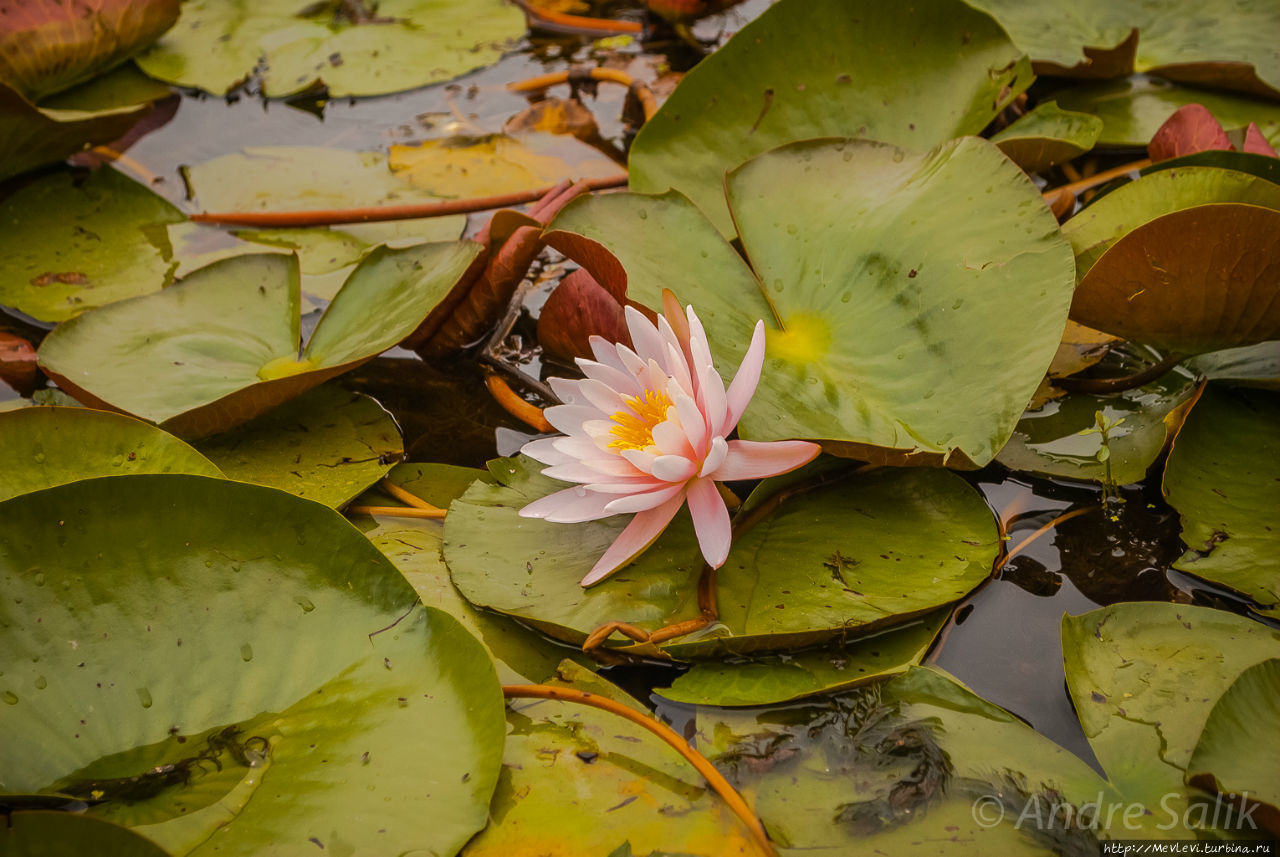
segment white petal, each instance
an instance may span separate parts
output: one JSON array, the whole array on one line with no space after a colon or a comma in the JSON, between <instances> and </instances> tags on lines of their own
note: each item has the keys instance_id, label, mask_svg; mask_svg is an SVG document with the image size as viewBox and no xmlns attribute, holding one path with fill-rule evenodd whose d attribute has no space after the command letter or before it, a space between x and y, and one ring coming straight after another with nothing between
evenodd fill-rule
<instances>
[{"instance_id":1,"label":"white petal","mask_svg":"<svg viewBox=\"0 0 1280 857\"><path fill-rule=\"evenodd\" d=\"M656 327L640 312L631 306L626 306L624 311L628 328L630 332L635 352L641 359L647 361L656 360L663 367L664 375L666 371L666 351L665 344Z\"/></svg>"},{"instance_id":2,"label":"white petal","mask_svg":"<svg viewBox=\"0 0 1280 857\"><path fill-rule=\"evenodd\" d=\"M576 523L595 520L614 514L606 511L605 506L615 498L609 495L604 495L592 492L581 486L574 486L543 497L523 507L519 512L520 517L544 519L551 522L566 523Z\"/></svg>"},{"instance_id":3,"label":"white petal","mask_svg":"<svg viewBox=\"0 0 1280 857\"><path fill-rule=\"evenodd\" d=\"M612 343L597 335L591 335L589 339L589 343L596 360L600 363L614 368L620 371L624 371L624 365L619 357L616 344Z\"/></svg>"},{"instance_id":4,"label":"white petal","mask_svg":"<svg viewBox=\"0 0 1280 857\"><path fill-rule=\"evenodd\" d=\"M550 387L564 405L578 405L587 403L579 389L580 380L552 377L548 381Z\"/></svg>"},{"instance_id":5,"label":"white petal","mask_svg":"<svg viewBox=\"0 0 1280 857\"><path fill-rule=\"evenodd\" d=\"M558 430L567 434L584 434L584 423L606 419L607 416L594 407L587 405L561 405L545 409L544 415L548 422Z\"/></svg>"},{"instance_id":6,"label":"white petal","mask_svg":"<svg viewBox=\"0 0 1280 857\"><path fill-rule=\"evenodd\" d=\"M660 505L675 496L684 494L686 484L680 483L654 490L620 497L607 504L606 508L610 514L620 514L646 511Z\"/></svg>"},{"instance_id":7,"label":"white petal","mask_svg":"<svg viewBox=\"0 0 1280 857\"><path fill-rule=\"evenodd\" d=\"M704 460L699 475L704 477L716 471L724 461L728 453L728 445L722 436L714 436L711 441L710 448Z\"/></svg>"},{"instance_id":8,"label":"white petal","mask_svg":"<svg viewBox=\"0 0 1280 857\"><path fill-rule=\"evenodd\" d=\"M602 382L623 395L637 395L641 389L634 376L615 366L579 358L577 364L587 377Z\"/></svg>"},{"instance_id":9,"label":"white petal","mask_svg":"<svg viewBox=\"0 0 1280 857\"><path fill-rule=\"evenodd\" d=\"M562 436L561 437L542 438L528 442L520 449L521 453L541 463L551 465L564 464L580 460L579 457L564 453L556 445L557 441L563 440Z\"/></svg>"},{"instance_id":10,"label":"white petal","mask_svg":"<svg viewBox=\"0 0 1280 857\"><path fill-rule=\"evenodd\" d=\"M591 405L599 409L604 414L611 415L628 407L616 390L599 381L592 379L585 379L578 382L578 391Z\"/></svg>"},{"instance_id":11,"label":"white petal","mask_svg":"<svg viewBox=\"0 0 1280 857\"><path fill-rule=\"evenodd\" d=\"M697 468L691 459L678 455L659 455L654 458L652 466L652 473L654 477L669 482L685 482L695 474Z\"/></svg>"}]
</instances>

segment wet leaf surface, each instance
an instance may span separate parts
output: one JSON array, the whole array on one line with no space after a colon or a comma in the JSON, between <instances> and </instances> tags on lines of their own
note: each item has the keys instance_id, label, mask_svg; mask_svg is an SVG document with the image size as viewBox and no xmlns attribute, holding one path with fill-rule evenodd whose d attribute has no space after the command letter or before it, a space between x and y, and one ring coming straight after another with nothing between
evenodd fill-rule
<instances>
[{"instance_id":1,"label":"wet leaf surface","mask_svg":"<svg viewBox=\"0 0 1280 857\"><path fill-rule=\"evenodd\" d=\"M0 500L58 485L93 478L135 473L183 473L217 477L224 475L217 466L192 447L148 423L120 414L83 408L49 407L29 407L0 414L0 443L4 464L0 471Z\"/></svg>"},{"instance_id":2,"label":"wet leaf surface","mask_svg":"<svg viewBox=\"0 0 1280 857\"><path fill-rule=\"evenodd\" d=\"M313 389L235 429L198 442L199 450L217 464L229 478L274 487L332 507L341 507L389 472L403 455L403 443L393 418L374 400L329 384Z\"/></svg>"},{"instance_id":3,"label":"wet leaf surface","mask_svg":"<svg viewBox=\"0 0 1280 857\"><path fill-rule=\"evenodd\" d=\"M1245 797L1246 804L1262 804L1255 809L1259 822L1273 834L1280 833L1280 785L1275 772L1280 771L1280 749L1270 742L1258 741L1253 737L1274 734L1280 729L1280 659L1273 658L1245 669L1213 707L1187 768L1188 781L1193 784L1235 797Z\"/></svg>"},{"instance_id":4,"label":"wet leaf surface","mask_svg":"<svg viewBox=\"0 0 1280 857\"><path fill-rule=\"evenodd\" d=\"M66 389L90 402L102 402L165 426L179 435L197 437L229 429L373 357L400 341L435 308L480 249L471 241L420 245L400 250L377 248L364 258L328 309L299 356L299 285L296 259L277 255L236 256L203 268L163 292L115 305L59 327L40 347L41 366Z\"/></svg>"},{"instance_id":5,"label":"wet leaf surface","mask_svg":"<svg viewBox=\"0 0 1280 857\"><path fill-rule=\"evenodd\" d=\"M1167 499L1183 516L1183 541L1189 550L1174 565L1178 569L1227 586L1253 600L1264 615L1280 616L1280 537L1274 511L1280 507L1280 473L1276 472L1280 442L1276 429L1280 422L1280 400L1276 393L1260 390L1221 391L1211 386L1193 409L1175 442L1165 473L1164 488Z\"/></svg>"},{"instance_id":6,"label":"wet leaf surface","mask_svg":"<svg viewBox=\"0 0 1280 857\"><path fill-rule=\"evenodd\" d=\"M175 264L165 225L182 222L184 215L164 198L108 166L81 177L64 170L39 179L0 201L0 304L14 307L42 321L64 321L86 310L159 290L171 281Z\"/></svg>"},{"instance_id":7,"label":"wet leaf surface","mask_svg":"<svg viewBox=\"0 0 1280 857\"><path fill-rule=\"evenodd\" d=\"M987 577L998 546L994 524L982 499L956 476L937 469L875 471L848 479L832 487L791 500L738 540L716 578L720 621L704 638L666 644L663 648L677 658L800 647L836 637L861 635L907 620L957 600ZM521 458L495 460L490 467L499 484L479 483L452 504L445 535L445 557L455 584L472 603L512 615L567 641L579 643L595 628L615 619L650 629L697 616L695 590L702 561L685 511L638 560L599 585L584 589L578 583L626 522L618 519L566 526L516 516L521 507L561 485L539 475L537 462Z\"/></svg>"},{"instance_id":8,"label":"wet leaf surface","mask_svg":"<svg viewBox=\"0 0 1280 857\"><path fill-rule=\"evenodd\" d=\"M1065 322L1072 267L1055 221L1027 178L989 143L966 137L921 156L866 141L811 141L773 150L728 174L728 197L750 268L687 200L673 193L657 197L615 194L572 203L550 226L583 237L551 235L551 243L585 264L602 284L625 281L628 298L658 308L663 287L698 308L722 373L739 363L757 318L770 328L766 363L759 388L739 427L743 437L755 440L821 438L827 450L880 463L949 463L962 468L986 464L1006 441L1054 354ZM970 215L960 220L935 203L941 197L964 199ZM600 262L601 248L618 259Z\"/></svg>"},{"instance_id":9,"label":"wet leaf surface","mask_svg":"<svg viewBox=\"0 0 1280 857\"><path fill-rule=\"evenodd\" d=\"M501 696L484 649L454 620L436 609L416 606L416 595L394 567L336 513L274 489L197 476L118 476L57 487L5 501L0 519L0 574L8 594L0 623L13 664L5 669L5 741L0 753L8 790L103 793L90 815L124 820L167 849L198 854L215 849L247 854L271 847L369 850L427 848L453 854L485 821L501 755Z\"/></svg>"},{"instance_id":10,"label":"wet leaf surface","mask_svg":"<svg viewBox=\"0 0 1280 857\"><path fill-rule=\"evenodd\" d=\"M929 0L898 9L867 0L851 4L842 0L782 0L743 28L722 48L693 69L637 136L629 160L631 190L649 193L675 188L694 202L724 235L737 231L724 206L723 172L781 144L819 137L864 137L922 152L956 136L978 133L1033 77L1021 53L990 18L955 0Z\"/></svg>"},{"instance_id":11,"label":"wet leaf surface","mask_svg":"<svg viewBox=\"0 0 1280 857\"><path fill-rule=\"evenodd\" d=\"M397 178L444 198L482 197L548 187L563 179L603 178L622 174L622 168L599 151L573 138L543 133L524 133L519 135L495 134L476 137L455 137L426 141L414 146L392 145L387 164Z\"/></svg>"},{"instance_id":12,"label":"wet leaf surface","mask_svg":"<svg viewBox=\"0 0 1280 857\"><path fill-rule=\"evenodd\" d=\"M221 96L241 85L261 66L261 94L273 99L323 86L330 96L380 95L445 81L496 61L524 31L523 15L517 8L492 0L387 0L381 3L312 3L295 0L263 0L247 6L229 5L213 0L188 0L176 25L150 50L138 57L138 64L151 76L176 84L199 88Z\"/></svg>"},{"instance_id":13,"label":"wet leaf surface","mask_svg":"<svg viewBox=\"0 0 1280 857\"><path fill-rule=\"evenodd\" d=\"M507 713L508 728L504 764L491 811L493 822L463 850L464 857L533 857L544 854L654 854L678 847L678 854L696 857L761 854L743 825L707 787L699 775L668 746L646 730L610 713L552 700L515 700ZM567 661L551 684L578 688L643 710L639 703L606 681Z\"/></svg>"}]
</instances>

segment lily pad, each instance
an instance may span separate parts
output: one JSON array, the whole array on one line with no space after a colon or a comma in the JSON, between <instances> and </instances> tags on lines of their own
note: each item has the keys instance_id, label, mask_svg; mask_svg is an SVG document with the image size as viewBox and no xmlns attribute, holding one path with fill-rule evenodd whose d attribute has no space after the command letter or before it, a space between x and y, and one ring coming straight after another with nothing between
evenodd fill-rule
<instances>
[{"instance_id":1,"label":"lily pad","mask_svg":"<svg viewBox=\"0 0 1280 857\"><path fill-rule=\"evenodd\" d=\"M41 366L64 389L87 403L101 403L157 423L180 436L199 437L231 428L374 357L399 342L435 309L481 248L473 242L423 244L398 251L379 246L365 257L326 311L299 358L299 289L297 260L292 256L254 255L234 257L203 268L162 292L121 302L63 324L45 339L39 352Z\"/></svg>"},{"instance_id":2,"label":"lily pad","mask_svg":"<svg viewBox=\"0 0 1280 857\"><path fill-rule=\"evenodd\" d=\"M1071 317L1079 322L1174 353L1195 354L1280 338L1280 245L1271 239L1280 232L1280 209L1239 203L1200 205L1160 216L1132 230L1107 250L1081 279L1072 302Z\"/></svg>"},{"instance_id":3,"label":"lily pad","mask_svg":"<svg viewBox=\"0 0 1280 857\"><path fill-rule=\"evenodd\" d=\"M566 178L581 179L622 175L622 168L598 150L570 136L531 132L518 135L494 134L477 137L456 137L428 140L416 145L392 145L387 162L394 176L442 197L460 198L479 197L545 188Z\"/></svg>"},{"instance_id":4,"label":"lily pad","mask_svg":"<svg viewBox=\"0 0 1280 857\"><path fill-rule=\"evenodd\" d=\"M1280 139L1280 105L1272 101L1213 90L1179 85L1157 78L1139 75L1120 80L1075 85L1050 96L1062 109L1094 114L1103 120L1104 125L1097 142L1100 147L1144 147L1174 112L1187 104L1198 103L1206 106L1226 128L1241 127L1256 122L1264 136L1273 143Z\"/></svg>"},{"instance_id":5,"label":"lily pad","mask_svg":"<svg viewBox=\"0 0 1280 857\"><path fill-rule=\"evenodd\" d=\"M1173 372L1145 386L1110 395L1069 393L1026 413L996 460L1013 470L1025 471L1045 476L1124 485L1141 481L1181 424L1188 408L1195 399L1197 384L1182 373ZM1123 422L1108 430L1107 452L1103 454L1103 439L1096 429L1096 414L1100 411L1110 423ZM1115 365L1120 361L1104 359L1102 366Z\"/></svg>"},{"instance_id":6,"label":"lily pad","mask_svg":"<svg viewBox=\"0 0 1280 857\"><path fill-rule=\"evenodd\" d=\"M457 592L441 555L444 527L442 520L414 519L376 515L371 517L357 516L351 520L381 552L394 563L418 594L423 604L440 609L450 614L481 640L494 658L500 679L505 683L540 682L555 674L558 665L570 653L567 649L505 616L476 609ZM441 464L408 463L395 466L388 478L425 501L445 509L478 479L488 480L487 471ZM403 504L374 487L357 501L360 505L395 506Z\"/></svg>"},{"instance_id":7,"label":"lily pad","mask_svg":"<svg viewBox=\"0 0 1280 857\"><path fill-rule=\"evenodd\" d=\"M1185 363L1186 367L1211 379L1238 386L1251 386L1280 391L1280 340L1238 348L1216 351L1196 356Z\"/></svg>"},{"instance_id":8,"label":"lily pad","mask_svg":"<svg viewBox=\"0 0 1280 857\"><path fill-rule=\"evenodd\" d=\"M403 455L403 441L393 418L372 398L325 384L263 414L240 427L197 443L201 452L218 465L229 478L271 486L332 507L341 507L390 471Z\"/></svg>"},{"instance_id":9,"label":"lily pad","mask_svg":"<svg viewBox=\"0 0 1280 857\"><path fill-rule=\"evenodd\" d=\"M118 476L61 486L5 501L0 508L0 577L9 596L0 612L4 649L13 656L5 669L0 757L7 790L94 796L88 815L125 823L172 852L250 854L273 848L300 852L317 846L346 853L419 849L452 854L485 823L502 749L502 699L492 666L481 646L446 613L416 605L416 595L391 564L332 510L273 489L195 476Z\"/></svg>"},{"instance_id":10,"label":"lily pad","mask_svg":"<svg viewBox=\"0 0 1280 857\"><path fill-rule=\"evenodd\" d=\"M90 478L135 473L184 473L218 477L223 475L217 466L187 444L147 423L121 414L74 407L28 407L0 414L0 448L3 452L0 469L0 500L58 485Z\"/></svg>"},{"instance_id":11,"label":"lily pad","mask_svg":"<svg viewBox=\"0 0 1280 857\"><path fill-rule=\"evenodd\" d=\"M627 854L654 855L678 853L682 857L765 857L746 829L687 762L650 732L611 713L558 700L513 700L507 714L508 728L503 774L493 800L491 823L463 850L463 857L531 857L550 854ZM638 702L607 681L567 661L551 685L580 689L649 714Z\"/></svg>"},{"instance_id":12,"label":"lily pad","mask_svg":"<svg viewBox=\"0 0 1280 857\"><path fill-rule=\"evenodd\" d=\"M1122 603L1074 617L1064 616L1062 634L1067 683L1085 734L1110 781L1131 800L1150 808L1163 823L1172 815L1183 817L1190 797L1183 784L1185 771L1214 704L1244 670L1266 659L1280 657L1280 632L1243 617L1210 608L1152 602Z\"/></svg>"},{"instance_id":13,"label":"lily pad","mask_svg":"<svg viewBox=\"0 0 1280 857\"><path fill-rule=\"evenodd\" d=\"M1148 71L1168 78L1280 98L1280 53L1273 35L1280 30L1280 10L1268 0L1241 0L1224 7L1210 7L1193 0L1153 3L1116 3L1105 0L1087 0L1073 5L1070 15L1059 15L1053 3L1016 0L974 0L973 5L996 18L1015 43L1036 61L1037 72L1055 74L1079 72L1084 77L1099 76L1098 65L1106 76ZM1136 36L1136 52L1130 40Z\"/></svg>"},{"instance_id":14,"label":"lily pad","mask_svg":"<svg viewBox=\"0 0 1280 857\"><path fill-rule=\"evenodd\" d=\"M150 75L175 84L203 89L221 96L247 81L261 63L261 93L271 99L323 87L331 97L387 94L445 81L495 62L526 29L523 12L498 0L385 0L379 3L306 3L299 0L264 0L247 5L228 5L218 0L188 0L176 25L148 51L136 58L139 66Z\"/></svg>"},{"instance_id":15,"label":"lily pad","mask_svg":"<svg viewBox=\"0 0 1280 857\"><path fill-rule=\"evenodd\" d=\"M184 221L184 215L168 201L110 167L102 167L80 181L70 172L56 172L31 183L0 201L0 302L43 321L64 321L92 308L156 291L171 282L174 263L165 225Z\"/></svg>"},{"instance_id":16,"label":"lily pad","mask_svg":"<svg viewBox=\"0 0 1280 857\"><path fill-rule=\"evenodd\" d=\"M940 610L880 634L845 642L838 645L784 655L764 655L745 660L696 663L669 686L655 691L667 699L690 704L725 706L745 706L774 704L826 692L848 689L897 674L920 662L950 614L950 610Z\"/></svg>"},{"instance_id":17,"label":"lily pad","mask_svg":"<svg viewBox=\"0 0 1280 857\"><path fill-rule=\"evenodd\" d=\"M792 499L738 539L716 578L720 622L708 636L662 647L676 658L796 648L837 637L866 635L955 602L987 578L999 546L993 519L981 497L953 473L932 469L884 469L849 478L833 486ZM524 457L490 463L498 484L479 482L451 505L446 527L444 555L455 584L468 601L515 617L575 645L598 626L619 619L649 630L698 616L695 592L702 563L688 515L685 511L641 557L602 583L584 590L578 583L626 523L625 516L571 526L517 517L519 509L560 484L538 474L540 465Z\"/></svg>"},{"instance_id":18,"label":"lily pad","mask_svg":"<svg viewBox=\"0 0 1280 857\"><path fill-rule=\"evenodd\" d=\"M89 79L125 61L133 54L146 47L176 22L179 14L179 0L98 0L93 3L76 6L58 3L18 3L6 6L4 14L5 25L0 31L0 79L35 101Z\"/></svg>"},{"instance_id":19,"label":"lily pad","mask_svg":"<svg viewBox=\"0 0 1280 857\"><path fill-rule=\"evenodd\" d=\"M963 137L921 156L868 141L806 141L773 150L728 173L728 200L750 268L691 203L675 192L656 197L617 193L573 202L551 223L551 241L586 265L600 283L624 280L628 298L658 308L663 287L698 309L723 374L740 361L757 318L770 327L766 362L757 392L739 425L741 436L754 440L821 438L827 450L880 463L924 463L971 467L990 462L1012 431L1056 351L1070 298L1074 264L1054 218L1031 181L988 141ZM937 202L944 197L967 207L964 218Z\"/></svg>"},{"instance_id":20,"label":"lily pad","mask_svg":"<svg viewBox=\"0 0 1280 857\"><path fill-rule=\"evenodd\" d=\"M1124 236L1161 216L1202 205L1221 203L1237 203L1280 210L1280 185L1245 172L1205 166L1188 166L1155 172L1120 187L1102 197L1066 222L1061 233L1071 244L1076 256L1077 280L1083 280L1098 260Z\"/></svg>"},{"instance_id":21,"label":"lily pad","mask_svg":"<svg viewBox=\"0 0 1280 857\"><path fill-rule=\"evenodd\" d=\"M1039 172L1055 165L1069 161L1091 150L1102 132L1103 124L1101 119L1090 114L1062 110L1055 102L1043 103L989 139L1025 171L1029 173Z\"/></svg>"},{"instance_id":22,"label":"lily pad","mask_svg":"<svg viewBox=\"0 0 1280 857\"><path fill-rule=\"evenodd\" d=\"M637 192L658 192L674 187L695 203L724 235L733 236L735 227L724 204L723 172L783 143L818 137L866 137L921 152L957 136L978 133L1034 79L1027 60L992 19L957 0L926 0L901 7L868 0L781 0L742 28L725 45L691 70L655 115L642 128L629 152L630 187Z\"/></svg>"},{"instance_id":23,"label":"lily pad","mask_svg":"<svg viewBox=\"0 0 1280 857\"><path fill-rule=\"evenodd\" d=\"M936 668L911 667L904 675L853 691L778 708L735 711L707 709L698 711L698 745L740 790L754 797L754 807L772 837L787 854L847 855L853 853L923 855L998 854L1002 855L1083 854L1096 852L1096 837L1105 833L1105 807L1123 802L1114 789L1077 757L1043 737L1009 713L982 699ZM1091 802L1104 808L1101 826L1068 825L1069 814Z\"/></svg>"},{"instance_id":24,"label":"lily pad","mask_svg":"<svg viewBox=\"0 0 1280 857\"><path fill-rule=\"evenodd\" d=\"M168 857L168 853L146 838L123 827L99 819L67 812L45 811L22 811L6 815L6 825L0 832L0 852L9 857L61 857L68 854L93 854L99 857Z\"/></svg>"},{"instance_id":25,"label":"lily pad","mask_svg":"<svg viewBox=\"0 0 1280 857\"><path fill-rule=\"evenodd\" d=\"M1214 705L1187 768L1189 782L1257 804L1259 819L1274 834L1280 834L1280 783L1276 778L1280 767L1280 748L1264 738L1280 731L1280 659L1269 659L1246 669Z\"/></svg>"},{"instance_id":26,"label":"lily pad","mask_svg":"<svg viewBox=\"0 0 1280 857\"><path fill-rule=\"evenodd\" d=\"M1193 409L1174 443L1164 477L1165 497L1182 515L1182 539L1189 549L1175 564L1176 569L1228 586L1254 600L1263 614L1280 617L1280 537L1275 512L1280 506L1280 434L1280 394L1262 390L1224 391L1211 386Z\"/></svg>"}]
</instances>

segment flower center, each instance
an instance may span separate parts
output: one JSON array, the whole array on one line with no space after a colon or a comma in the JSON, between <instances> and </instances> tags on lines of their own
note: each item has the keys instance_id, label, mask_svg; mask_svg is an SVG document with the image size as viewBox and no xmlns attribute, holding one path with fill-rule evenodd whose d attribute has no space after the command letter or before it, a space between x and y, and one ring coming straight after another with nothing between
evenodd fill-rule
<instances>
[{"instance_id":1,"label":"flower center","mask_svg":"<svg viewBox=\"0 0 1280 857\"><path fill-rule=\"evenodd\" d=\"M652 432L654 427L665 420L667 411L673 404L665 392L653 390L645 390L641 396L625 396L624 401L635 412L618 411L610 417L614 424L609 433L617 439L609 443L609 448L621 450L642 450L653 444Z\"/></svg>"}]
</instances>

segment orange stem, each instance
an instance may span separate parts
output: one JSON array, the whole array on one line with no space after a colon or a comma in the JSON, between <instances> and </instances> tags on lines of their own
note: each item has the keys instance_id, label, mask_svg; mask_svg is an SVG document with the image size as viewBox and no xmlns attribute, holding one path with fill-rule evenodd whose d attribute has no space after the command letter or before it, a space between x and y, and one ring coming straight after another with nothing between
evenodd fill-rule
<instances>
[{"instance_id":1,"label":"orange stem","mask_svg":"<svg viewBox=\"0 0 1280 857\"><path fill-rule=\"evenodd\" d=\"M1032 533L1006 553L1000 563L1001 569L1014 557L1039 538L1065 521L1093 511L1093 508L1087 507L1073 510L1055 518Z\"/></svg>"},{"instance_id":2,"label":"orange stem","mask_svg":"<svg viewBox=\"0 0 1280 857\"><path fill-rule=\"evenodd\" d=\"M544 28L593 35L618 34L643 34L644 26L637 22L595 18L561 13L539 8L524 0L513 0L526 14L532 26L540 26Z\"/></svg>"},{"instance_id":3,"label":"orange stem","mask_svg":"<svg viewBox=\"0 0 1280 857\"><path fill-rule=\"evenodd\" d=\"M528 402L513 391L506 381L494 374L489 374L486 378L486 385L494 399L510 414L541 433L553 433L557 430L546 420L542 409Z\"/></svg>"},{"instance_id":4,"label":"orange stem","mask_svg":"<svg viewBox=\"0 0 1280 857\"><path fill-rule=\"evenodd\" d=\"M650 119L658 109L656 98L647 85L618 70L603 68L593 68L584 73L592 80L612 82L628 87L641 104L646 120ZM508 84L507 89L517 93L540 92L553 86L570 82L575 74L583 74L583 72L562 71Z\"/></svg>"},{"instance_id":5,"label":"orange stem","mask_svg":"<svg viewBox=\"0 0 1280 857\"><path fill-rule=\"evenodd\" d=\"M348 209L323 209L319 210L204 213L191 215L190 219L195 222L268 228L313 226L365 222L377 222L441 216L463 213L470 213L535 202L554 188L536 189L480 198L400 205L387 205ZM627 175L582 180L590 191L626 186Z\"/></svg>"},{"instance_id":6,"label":"orange stem","mask_svg":"<svg viewBox=\"0 0 1280 857\"><path fill-rule=\"evenodd\" d=\"M380 487L395 498L414 508L430 510L439 513L442 517L446 511L425 501L393 482L388 478L384 477L380 483Z\"/></svg>"},{"instance_id":7,"label":"orange stem","mask_svg":"<svg viewBox=\"0 0 1280 857\"><path fill-rule=\"evenodd\" d=\"M557 700L590 706L618 715L656 735L682 755L705 779L710 787L727 803L730 808L746 825L765 854L776 857L776 852L761 823L744 800L716 768L668 726L617 701L581 690L543 685L503 685L502 690L505 698L535 698Z\"/></svg>"},{"instance_id":8,"label":"orange stem","mask_svg":"<svg viewBox=\"0 0 1280 857\"><path fill-rule=\"evenodd\" d=\"M1043 198L1050 203L1064 195L1074 196L1080 192L1103 184L1113 179L1144 168L1151 165L1150 159L1144 159L1116 167L1042 193Z\"/></svg>"},{"instance_id":9,"label":"orange stem","mask_svg":"<svg viewBox=\"0 0 1280 857\"><path fill-rule=\"evenodd\" d=\"M420 519L445 519L448 510L436 509L427 509L412 507L357 506L348 506L345 510L346 514L358 514Z\"/></svg>"}]
</instances>

